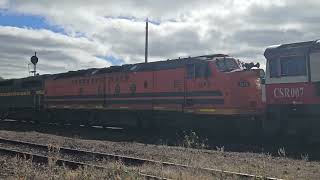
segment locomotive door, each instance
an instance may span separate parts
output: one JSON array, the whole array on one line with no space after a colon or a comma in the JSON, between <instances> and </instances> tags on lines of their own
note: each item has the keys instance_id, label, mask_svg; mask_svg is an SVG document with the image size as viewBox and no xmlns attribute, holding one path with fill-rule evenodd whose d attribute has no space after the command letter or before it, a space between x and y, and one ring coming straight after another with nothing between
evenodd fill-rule
<instances>
[{"instance_id":1,"label":"locomotive door","mask_svg":"<svg viewBox=\"0 0 320 180\"><path fill-rule=\"evenodd\" d=\"M187 110L191 110L193 107L194 103L190 96L193 86L194 88L195 78L196 73L195 75L196 68L194 63L190 64L186 64L184 80L184 102L183 109L189 111Z\"/></svg>"},{"instance_id":2,"label":"locomotive door","mask_svg":"<svg viewBox=\"0 0 320 180\"><path fill-rule=\"evenodd\" d=\"M185 106L184 106L186 110L192 110L196 107L203 106L202 102L204 102L206 98L204 97L200 99L201 96L205 96L206 94L202 92L208 91L209 87L209 80L208 78L210 73L209 66L208 62L193 62L195 63L186 64L185 73L185 86L185 97L184 95L185 102Z\"/></svg>"}]
</instances>

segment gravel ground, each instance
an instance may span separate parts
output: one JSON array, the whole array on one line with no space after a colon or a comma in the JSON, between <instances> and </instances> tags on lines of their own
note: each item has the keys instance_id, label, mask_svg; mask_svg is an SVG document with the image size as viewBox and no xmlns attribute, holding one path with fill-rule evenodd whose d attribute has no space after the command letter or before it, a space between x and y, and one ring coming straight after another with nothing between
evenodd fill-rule
<instances>
[{"instance_id":1,"label":"gravel ground","mask_svg":"<svg viewBox=\"0 0 320 180\"><path fill-rule=\"evenodd\" d=\"M0 130L0 137L16 139L32 142L48 144L55 146L60 146L107 153L111 153L136 157L158 160L190 165L200 167L204 167L252 174L287 179L320 179L320 162L309 162L307 156L302 156L300 160L293 160L285 157L285 150L281 150L280 153L283 157L273 157L267 154L246 153L224 152L223 148L217 148L218 151L198 150L180 147L170 147L163 145L152 145L130 142L115 142L105 141L87 140L75 138L70 138L34 132L17 132Z\"/></svg>"}]
</instances>

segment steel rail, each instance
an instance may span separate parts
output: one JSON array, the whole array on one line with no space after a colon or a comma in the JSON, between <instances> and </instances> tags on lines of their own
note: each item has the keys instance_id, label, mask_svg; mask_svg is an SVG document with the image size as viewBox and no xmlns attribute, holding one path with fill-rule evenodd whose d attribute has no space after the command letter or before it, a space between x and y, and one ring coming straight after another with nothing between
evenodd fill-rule
<instances>
[{"instance_id":1,"label":"steel rail","mask_svg":"<svg viewBox=\"0 0 320 180\"><path fill-rule=\"evenodd\" d=\"M16 156L23 157L26 159L32 159L32 162L47 164L49 163L50 156L43 155L35 153L24 152L8 148L2 147L0 147L0 153L3 154L11 155ZM55 164L60 166L64 166L68 167L72 169L75 169L79 167L83 167L86 166L95 168L100 169L106 169L106 167L93 164L91 164L75 161L65 159L61 158L57 158ZM148 180L169 180L168 178L160 177L152 175L150 175L145 173L139 172L139 175L143 177Z\"/></svg>"},{"instance_id":2,"label":"steel rail","mask_svg":"<svg viewBox=\"0 0 320 180\"><path fill-rule=\"evenodd\" d=\"M283 180L279 178L269 177L267 177L237 172L227 171L216 169L209 168L195 167L187 165L173 163L169 162L165 162L140 158L133 157L121 155L112 154L96 152L76 149L73 149L65 147L60 147L59 149L59 153L65 154L69 154L83 156L92 156L100 160L106 159L110 159L123 162L126 165L141 165L147 163L145 164L161 165L167 167L175 167L182 168L190 170L196 170L207 173L216 174L221 173L227 176L235 176L241 178L257 179L274 180ZM34 143L23 141L17 140L13 140L5 138L0 137L0 143L7 143L15 145L23 145L40 149L48 151L48 145Z\"/></svg>"}]
</instances>

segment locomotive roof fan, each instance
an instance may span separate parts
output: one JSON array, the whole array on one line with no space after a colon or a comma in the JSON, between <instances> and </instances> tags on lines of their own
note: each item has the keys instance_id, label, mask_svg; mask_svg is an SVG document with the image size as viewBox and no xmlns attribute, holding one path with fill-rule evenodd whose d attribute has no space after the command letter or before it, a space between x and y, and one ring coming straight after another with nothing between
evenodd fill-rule
<instances>
[{"instance_id":1,"label":"locomotive roof fan","mask_svg":"<svg viewBox=\"0 0 320 180\"><path fill-rule=\"evenodd\" d=\"M30 60L34 67L33 71L29 71L34 74L34 76L38 75L36 73L36 66L38 62L38 56L37 58L36 53L35 51L35 55L30 58Z\"/></svg>"}]
</instances>

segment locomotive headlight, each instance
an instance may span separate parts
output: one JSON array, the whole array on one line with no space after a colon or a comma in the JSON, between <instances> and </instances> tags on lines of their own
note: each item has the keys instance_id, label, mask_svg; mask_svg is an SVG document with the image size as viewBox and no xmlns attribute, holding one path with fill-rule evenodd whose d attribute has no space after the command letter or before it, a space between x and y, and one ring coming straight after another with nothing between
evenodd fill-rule
<instances>
[{"instance_id":1,"label":"locomotive headlight","mask_svg":"<svg viewBox=\"0 0 320 180\"><path fill-rule=\"evenodd\" d=\"M244 80L241 81L237 84L241 87L249 87L250 85L250 83L248 81Z\"/></svg>"},{"instance_id":2,"label":"locomotive headlight","mask_svg":"<svg viewBox=\"0 0 320 180\"><path fill-rule=\"evenodd\" d=\"M256 83L256 87L259 89L261 89L261 83L262 83L260 78L257 78L255 82Z\"/></svg>"}]
</instances>

